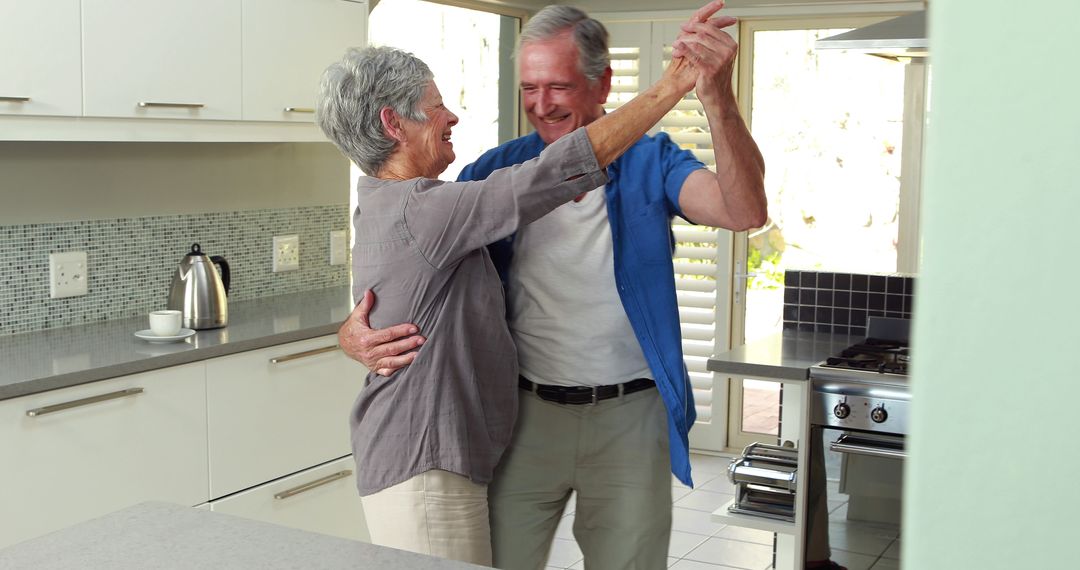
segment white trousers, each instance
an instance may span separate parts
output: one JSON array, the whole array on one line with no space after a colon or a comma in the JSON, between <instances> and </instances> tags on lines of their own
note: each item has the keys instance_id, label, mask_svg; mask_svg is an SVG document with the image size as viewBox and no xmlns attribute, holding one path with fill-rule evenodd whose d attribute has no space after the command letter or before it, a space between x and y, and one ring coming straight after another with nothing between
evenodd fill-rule
<instances>
[{"instance_id":1,"label":"white trousers","mask_svg":"<svg viewBox=\"0 0 1080 570\"><path fill-rule=\"evenodd\" d=\"M474 483L465 477L442 470L431 470L384 490L362 498L365 516L373 544L491 567L491 547L487 492L487 486Z\"/></svg>"}]
</instances>

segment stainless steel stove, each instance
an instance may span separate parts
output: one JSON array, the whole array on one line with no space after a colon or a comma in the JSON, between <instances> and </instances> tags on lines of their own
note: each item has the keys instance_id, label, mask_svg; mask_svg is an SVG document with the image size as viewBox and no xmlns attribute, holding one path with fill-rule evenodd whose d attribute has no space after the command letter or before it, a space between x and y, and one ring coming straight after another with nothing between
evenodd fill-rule
<instances>
[{"instance_id":1,"label":"stainless steel stove","mask_svg":"<svg viewBox=\"0 0 1080 570\"><path fill-rule=\"evenodd\" d=\"M908 346L908 322L897 319L871 319L868 338L849 347L841 352L810 368L811 400L811 424L817 426L904 436L909 431L910 393L907 371L910 360L910 350Z\"/></svg>"}]
</instances>

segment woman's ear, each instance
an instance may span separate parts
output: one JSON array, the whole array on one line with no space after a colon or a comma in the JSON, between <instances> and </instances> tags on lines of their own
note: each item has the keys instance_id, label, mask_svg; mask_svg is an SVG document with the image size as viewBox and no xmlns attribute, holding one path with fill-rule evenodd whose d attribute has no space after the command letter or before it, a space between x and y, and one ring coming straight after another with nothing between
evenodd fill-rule
<instances>
[{"instance_id":1,"label":"woman's ear","mask_svg":"<svg viewBox=\"0 0 1080 570\"><path fill-rule=\"evenodd\" d=\"M401 143L406 142L406 135L401 123L399 116L389 107L383 107L380 111L380 117L384 130L388 137Z\"/></svg>"}]
</instances>

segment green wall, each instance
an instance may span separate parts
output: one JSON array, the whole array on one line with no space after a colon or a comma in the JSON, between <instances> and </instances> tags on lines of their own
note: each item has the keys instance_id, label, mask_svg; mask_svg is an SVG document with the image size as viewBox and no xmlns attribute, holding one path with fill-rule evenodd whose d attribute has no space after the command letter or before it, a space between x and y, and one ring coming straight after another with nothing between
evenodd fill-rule
<instances>
[{"instance_id":1,"label":"green wall","mask_svg":"<svg viewBox=\"0 0 1080 570\"><path fill-rule=\"evenodd\" d=\"M1069 0L1025 2L943 0L930 3L932 79L923 204L923 263L916 295L913 388L916 408L907 466L902 545L903 569L1005 569L1080 568L1080 418L1080 226L1080 66L1077 24L1080 20L1080 3Z\"/></svg>"}]
</instances>

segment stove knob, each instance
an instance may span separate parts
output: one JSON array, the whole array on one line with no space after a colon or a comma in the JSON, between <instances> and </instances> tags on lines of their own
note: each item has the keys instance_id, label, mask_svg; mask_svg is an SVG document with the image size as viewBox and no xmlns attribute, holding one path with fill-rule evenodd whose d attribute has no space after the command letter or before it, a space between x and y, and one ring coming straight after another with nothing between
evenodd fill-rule
<instances>
[{"instance_id":1,"label":"stove knob","mask_svg":"<svg viewBox=\"0 0 1080 570\"><path fill-rule=\"evenodd\" d=\"M877 423L881 423L885 422L888 418L888 414L883 405L879 405L872 410L870 415L872 420Z\"/></svg>"},{"instance_id":2,"label":"stove knob","mask_svg":"<svg viewBox=\"0 0 1080 570\"><path fill-rule=\"evenodd\" d=\"M834 416L840 419L846 418L850 415L851 411L850 406L844 402L840 402L833 408L833 412Z\"/></svg>"}]
</instances>

